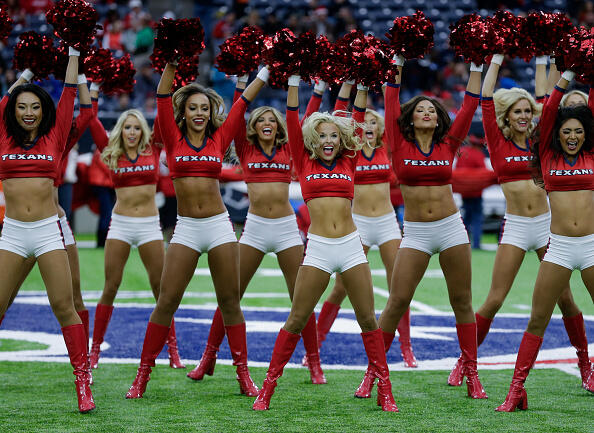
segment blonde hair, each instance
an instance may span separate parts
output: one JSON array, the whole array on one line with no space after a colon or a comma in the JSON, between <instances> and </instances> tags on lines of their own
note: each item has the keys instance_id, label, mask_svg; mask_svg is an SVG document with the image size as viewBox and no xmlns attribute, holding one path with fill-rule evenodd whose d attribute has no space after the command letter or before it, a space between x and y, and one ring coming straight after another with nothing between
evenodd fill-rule
<instances>
[{"instance_id":1,"label":"blonde hair","mask_svg":"<svg viewBox=\"0 0 594 433\"><path fill-rule=\"evenodd\" d=\"M128 117L133 116L139 121L142 133L136 153L146 155L151 153L149 145L151 138L151 131L145 118L139 110L135 109L130 109L123 112L119 117L115 125L109 135L109 139L108 144L102 152L101 157L108 167L113 170L117 168L119 159L125 152L124 141L122 135L123 126Z\"/></svg>"},{"instance_id":2,"label":"blonde hair","mask_svg":"<svg viewBox=\"0 0 594 433\"><path fill-rule=\"evenodd\" d=\"M366 113L372 114L376 119L378 129L377 136L375 144L368 144L373 148L377 148L381 147L384 143L383 144L382 138L384 134L385 128L385 120L377 111L367 108Z\"/></svg>"},{"instance_id":3,"label":"blonde hair","mask_svg":"<svg viewBox=\"0 0 594 433\"><path fill-rule=\"evenodd\" d=\"M246 137L249 144L253 145L258 143L258 134L255 128L255 125L260 117L267 112L271 112L275 119L277 124L277 130L275 138L275 146L280 148L281 147L288 142L288 137L286 121L280 112L275 108L268 106L261 106L252 111L248 119L247 124Z\"/></svg>"},{"instance_id":4,"label":"blonde hair","mask_svg":"<svg viewBox=\"0 0 594 433\"><path fill-rule=\"evenodd\" d=\"M561 107L566 107L567 101L571 95L577 95L581 96L584 100L584 104L588 106L588 101L589 99L588 94L578 90L571 90L562 97L560 104Z\"/></svg>"},{"instance_id":5,"label":"blonde hair","mask_svg":"<svg viewBox=\"0 0 594 433\"><path fill-rule=\"evenodd\" d=\"M508 89L500 89L495 92L493 96L497 123L505 138L510 140L511 136L511 130L509 123L506 119L510 109L514 104L523 99L526 99L529 103L532 109L533 118L540 115L542 110L542 104L538 104L534 99L530 93L523 89L516 87ZM530 136L535 126L533 122L531 122L527 130L527 136Z\"/></svg>"},{"instance_id":6,"label":"blonde hair","mask_svg":"<svg viewBox=\"0 0 594 433\"><path fill-rule=\"evenodd\" d=\"M172 101L174 110L175 120L183 135L187 135L187 129L185 115L185 110L188 99L195 94L203 94L208 98L210 105L210 117L208 120L206 128L206 136L210 136L221 126L225 119L225 105L223 99L217 92L210 88L206 88L196 83L193 83L180 88L173 94Z\"/></svg>"},{"instance_id":7,"label":"blonde hair","mask_svg":"<svg viewBox=\"0 0 594 433\"><path fill-rule=\"evenodd\" d=\"M326 112L315 112L304 121L302 129L304 143L305 147L310 153L310 159L317 159L316 150L321 146L320 137L317 128L321 123L331 123L337 126L339 132L340 142L339 154L346 149L354 153L346 155L350 157L355 157L354 152L358 151L363 147L363 143L359 136L355 134L356 128L363 128L363 124L356 123L352 119L341 116L333 115Z\"/></svg>"}]
</instances>

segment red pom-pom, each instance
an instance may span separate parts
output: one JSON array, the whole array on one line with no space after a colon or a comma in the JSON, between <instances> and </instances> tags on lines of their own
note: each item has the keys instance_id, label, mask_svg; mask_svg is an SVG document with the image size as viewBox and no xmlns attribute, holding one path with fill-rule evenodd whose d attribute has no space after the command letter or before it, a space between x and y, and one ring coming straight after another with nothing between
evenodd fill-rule
<instances>
[{"instance_id":1,"label":"red pom-pom","mask_svg":"<svg viewBox=\"0 0 594 433\"><path fill-rule=\"evenodd\" d=\"M496 52L497 44L496 36L489 23L485 19L474 13L463 16L454 24L450 24L450 45L458 56L462 56L465 62L473 62L478 65L485 63L485 59Z\"/></svg>"},{"instance_id":2,"label":"red pom-pom","mask_svg":"<svg viewBox=\"0 0 594 433\"><path fill-rule=\"evenodd\" d=\"M154 40L154 50L167 62L172 62L184 57L192 57L201 53L205 49L204 38L204 31L199 18L183 19L177 19L177 20L162 18L156 27L157 35Z\"/></svg>"},{"instance_id":3,"label":"red pom-pom","mask_svg":"<svg viewBox=\"0 0 594 433\"><path fill-rule=\"evenodd\" d=\"M0 9L0 40L5 40L10 34L12 30L13 26L13 21L6 11L4 9Z\"/></svg>"},{"instance_id":4,"label":"red pom-pom","mask_svg":"<svg viewBox=\"0 0 594 433\"><path fill-rule=\"evenodd\" d=\"M197 55L190 57L182 57L178 62L172 87L175 90L190 83L194 82L199 74L198 72L199 56ZM154 50L151 57L153 66L154 69L161 74L168 62L165 55L159 50Z\"/></svg>"},{"instance_id":5,"label":"red pom-pom","mask_svg":"<svg viewBox=\"0 0 594 433\"><path fill-rule=\"evenodd\" d=\"M522 38L528 38L531 42L534 56L550 55L554 50L561 39L572 31L574 27L569 18L564 13L553 13L535 12L529 14L524 21L520 33Z\"/></svg>"},{"instance_id":6,"label":"red pom-pom","mask_svg":"<svg viewBox=\"0 0 594 433\"><path fill-rule=\"evenodd\" d=\"M90 81L101 82L112 72L115 66L115 61L110 50L101 48L98 49L93 47L89 51L84 59L84 65L83 70L86 76Z\"/></svg>"},{"instance_id":7,"label":"red pom-pom","mask_svg":"<svg viewBox=\"0 0 594 433\"><path fill-rule=\"evenodd\" d=\"M410 16L398 17L393 21L393 26L386 35L395 54L399 54L408 59L419 58L424 56L434 45L434 27L431 21L425 16L423 12L417 10L416 13Z\"/></svg>"},{"instance_id":8,"label":"red pom-pom","mask_svg":"<svg viewBox=\"0 0 594 433\"><path fill-rule=\"evenodd\" d=\"M575 72L577 80L591 86L594 86L594 29L588 29L584 27L580 27L575 29L561 40L555 49L554 54L557 68L561 71L569 69Z\"/></svg>"},{"instance_id":9,"label":"red pom-pom","mask_svg":"<svg viewBox=\"0 0 594 433\"><path fill-rule=\"evenodd\" d=\"M516 57L521 54L522 47L528 46L528 51L531 51L530 44L523 35L519 34L522 25L523 19L514 15L510 11L500 10L491 17L485 18L488 24L494 33L495 37L494 40L493 53L502 54L506 54L512 57ZM522 38L521 42L519 37Z\"/></svg>"},{"instance_id":10,"label":"red pom-pom","mask_svg":"<svg viewBox=\"0 0 594 433\"><path fill-rule=\"evenodd\" d=\"M257 69L261 61L261 52L263 48L263 42L264 36L262 30L257 27L250 26L243 29L241 33L233 36L220 45L220 52L215 61L215 64L218 70L228 75L232 75L241 76Z\"/></svg>"},{"instance_id":11,"label":"red pom-pom","mask_svg":"<svg viewBox=\"0 0 594 433\"><path fill-rule=\"evenodd\" d=\"M344 57L341 56L335 44L329 41L326 37L322 35L316 39L316 48L320 62L316 76L320 79L330 84L339 84L342 80L339 78L346 76L348 71L348 66L344 62Z\"/></svg>"},{"instance_id":12,"label":"red pom-pom","mask_svg":"<svg viewBox=\"0 0 594 433\"><path fill-rule=\"evenodd\" d=\"M55 60L53 42L52 38L41 35L33 31L29 31L21 34L19 37L19 41L15 47L13 59L13 69L20 70L30 69L35 75L36 80L46 79L53 71Z\"/></svg>"},{"instance_id":13,"label":"red pom-pom","mask_svg":"<svg viewBox=\"0 0 594 433\"><path fill-rule=\"evenodd\" d=\"M81 0L61 0L45 13L47 22L53 26L55 35L65 41L67 45L81 51L88 49L92 44L98 28L97 21L99 17L97 12L88 2Z\"/></svg>"},{"instance_id":14,"label":"red pom-pom","mask_svg":"<svg viewBox=\"0 0 594 433\"><path fill-rule=\"evenodd\" d=\"M289 77L294 74L298 74L301 60L300 58L301 50L297 43L297 39L290 29L286 28L277 32L273 37L265 38L264 43L264 50L262 53L263 62L270 68L269 85L273 88L288 88L287 82Z\"/></svg>"},{"instance_id":15,"label":"red pom-pom","mask_svg":"<svg viewBox=\"0 0 594 433\"><path fill-rule=\"evenodd\" d=\"M114 67L108 76L103 76L104 80L101 86L101 91L105 94L116 94L131 93L133 90L135 82L134 78L136 71L128 53L126 55L114 61Z\"/></svg>"}]
</instances>

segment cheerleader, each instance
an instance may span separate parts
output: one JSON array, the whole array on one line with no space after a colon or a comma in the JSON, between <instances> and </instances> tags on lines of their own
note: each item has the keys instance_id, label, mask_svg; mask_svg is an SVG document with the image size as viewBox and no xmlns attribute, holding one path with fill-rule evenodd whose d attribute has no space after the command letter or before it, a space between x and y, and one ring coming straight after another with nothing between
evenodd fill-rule
<instances>
[{"instance_id":1,"label":"cheerleader","mask_svg":"<svg viewBox=\"0 0 594 433\"><path fill-rule=\"evenodd\" d=\"M594 221L591 216L594 212L594 159L592 129L594 125L591 102L589 108L582 104L557 111L562 95L575 74L567 69L563 74L545 107L540 124L540 137L533 147L534 165L540 172L541 178L549 198L551 212L550 241L540 266L533 294L530 320L519 347L515 368L509 392L503 404L497 407L496 411L512 412L517 408L523 410L527 409L527 396L524 384L530 369L534 364L543 341L543 336L559 297L566 289L573 270L580 269L583 282L594 301ZM591 372L583 387L594 393L594 376Z\"/></svg>"},{"instance_id":2,"label":"cheerleader","mask_svg":"<svg viewBox=\"0 0 594 433\"><path fill-rule=\"evenodd\" d=\"M148 275L149 283L155 299L158 299L160 282L164 259L164 246L158 211L155 201L156 187L159 176L159 159L161 151L160 137L152 137L147 121L139 110L133 109L124 111L119 117L109 137L97 116L98 87L94 82L92 95L95 115L90 124L91 134L104 162L110 170L110 177L115 189L116 201L105 243L105 282L104 289L95 311L93 338L90 355L91 368L97 368L102 343L113 311L113 303L122 279L124 268L129 256L131 246L137 248ZM174 320L172 320L169 334L167 340L170 368L185 368L180 359L177 346Z\"/></svg>"},{"instance_id":3,"label":"cheerleader","mask_svg":"<svg viewBox=\"0 0 594 433\"><path fill-rule=\"evenodd\" d=\"M90 376L88 372L87 343L84 326L74 307L70 269L63 236L60 230L58 212L54 200L54 181L57 177L61 159L72 123L73 111L76 94L79 52L70 48L63 92L56 109L49 94L38 86L27 84L11 88L9 95L4 97L0 103L0 179L3 184L6 206L6 215L0 241L0 266L5 275L0 281L0 317L4 314L13 291L22 275L22 266L27 257L35 256L46 287L50 304L60 325L74 372L79 412L84 413L95 408L90 388ZM28 80L33 75L29 71Z\"/></svg>"},{"instance_id":4,"label":"cheerleader","mask_svg":"<svg viewBox=\"0 0 594 433\"><path fill-rule=\"evenodd\" d=\"M477 326L472 308L470 247L468 236L454 201L451 187L452 163L458 149L468 132L479 101L480 81L482 68L472 64L463 104L454 121L450 120L448 113L438 101L425 96L417 96L401 107L399 101L399 86L401 74L397 76L395 84L389 83L386 92L386 131L392 147L393 165L400 183L405 204L404 225L404 235L395 263L388 302L379 320L387 350L394 337L396 326L408 309L416 288L424 274L433 253L439 253L439 261L445 277L451 306L455 315L457 333L462 354L462 375L467 377L468 395L474 398L488 398L477 375ZM398 57L397 64L402 65L405 59Z\"/></svg>"},{"instance_id":5,"label":"cheerleader","mask_svg":"<svg viewBox=\"0 0 594 433\"><path fill-rule=\"evenodd\" d=\"M241 98L234 104L225 121L223 115L224 105L221 97L214 91L195 84L185 86L176 91L172 98L170 94L177 65L167 64L163 72L157 91L158 126L164 133L162 137L168 160L168 165L175 188L178 206L178 219L165 259L157 304L151 315L147 328L137 375L127 394L126 398L141 398L146 388L150 373L170 331L171 322L189 282L193 276L199 256L203 253L208 253L208 261L234 364L237 368L237 376L241 393L251 396L257 395L258 390L251 379L247 365L247 349L245 321L240 306L238 242L220 194L218 179L221 169L223 156L242 122L248 104L267 81L267 69L263 69L256 80L245 90Z\"/></svg>"},{"instance_id":6,"label":"cheerleader","mask_svg":"<svg viewBox=\"0 0 594 433\"><path fill-rule=\"evenodd\" d=\"M503 59L503 55L494 55L487 73L482 90L482 101L483 123L492 164L506 199L506 210L502 232L493 267L491 287L487 298L475 314L477 326L477 343L479 347L487 335L493 320L508 294L527 251L534 250L539 260L543 259L549 241L550 215L546 192L532 181L530 142L529 138L534 127L533 118L540 114L541 108L527 91L519 88L501 89L493 94L498 72ZM562 313L566 330L571 342L577 349L579 366L584 385L591 370L583 317L572 296L570 289L567 285L557 302ZM542 73L546 66L547 56L537 57L537 99L544 100L544 93ZM448 385L457 386L462 385L462 357L459 358L448 378Z\"/></svg>"},{"instance_id":7,"label":"cheerleader","mask_svg":"<svg viewBox=\"0 0 594 433\"><path fill-rule=\"evenodd\" d=\"M282 115L274 107L262 106L252 110L247 122L247 128L241 128L234 142L248 188L249 206L247 218L239 243L240 271L240 297L243 297L248 285L266 253L273 252L277 255L278 262L286 281L290 299L293 298L296 276L303 257L303 245L292 206L289 202L289 184L291 180L291 166L286 123ZM225 331L220 309L216 309L205 349L199 364L187 376L194 380L202 380L205 374L213 375L217 353L224 337ZM320 365L315 316L313 311L302 333L306 354L312 361L308 364L312 383L317 384L325 384L326 380ZM323 91L325 86L324 82L316 84L305 116L307 116L319 108ZM234 100L239 98L247 81L246 77L239 77Z\"/></svg>"},{"instance_id":8,"label":"cheerleader","mask_svg":"<svg viewBox=\"0 0 594 433\"><path fill-rule=\"evenodd\" d=\"M276 340L267 374L259 394L253 406L253 410L268 410L275 387L300 338L300 333L310 318L313 310L334 272L340 273L362 330L362 337L373 373L379 378L378 393L378 403L384 411L399 411L393 399L381 333L375 318L373 290L369 266L351 212L351 202L354 191L354 179L358 153L362 146L359 139L355 134L351 120L326 113L315 113L308 117L301 128L298 116L298 89L300 77L292 76L289 81L286 115L292 159L301 184L301 189L311 217L306 254L297 275L291 311ZM361 88L356 97L354 120L362 123L366 105L367 91Z\"/></svg>"},{"instance_id":9,"label":"cheerleader","mask_svg":"<svg viewBox=\"0 0 594 433\"><path fill-rule=\"evenodd\" d=\"M365 116L364 144L355 173L355 190L353 204L353 219L361 235L364 251L366 256L371 246L377 245L385 268L389 288L394 263L401 240L400 230L390 198L390 182L394 176L388 153L383 141L385 125L384 118L376 111L367 108ZM337 275L333 290L324 303L318 318L318 341L321 346L335 319L346 294L339 275ZM398 323L399 342L405 366L413 368L417 366L410 339L410 308ZM342 110L346 108L351 87L350 83L343 83L337 99L335 110ZM356 397L369 398L374 379L373 375L365 375L366 380L355 393Z\"/></svg>"}]
</instances>

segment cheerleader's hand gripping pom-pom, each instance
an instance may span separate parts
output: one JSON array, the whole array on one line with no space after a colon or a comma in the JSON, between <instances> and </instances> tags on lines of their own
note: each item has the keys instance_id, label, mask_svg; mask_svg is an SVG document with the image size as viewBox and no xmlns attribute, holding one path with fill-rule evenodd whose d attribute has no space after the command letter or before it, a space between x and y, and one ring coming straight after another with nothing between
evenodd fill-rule
<instances>
[{"instance_id":1,"label":"cheerleader's hand gripping pom-pom","mask_svg":"<svg viewBox=\"0 0 594 433\"><path fill-rule=\"evenodd\" d=\"M257 69L261 61L261 54L263 49L264 35L261 29L255 26L245 27L239 34L233 36L220 45L220 52L215 61L215 65L218 70L228 75L234 75L241 76Z\"/></svg>"},{"instance_id":2,"label":"cheerleader's hand gripping pom-pom","mask_svg":"<svg viewBox=\"0 0 594 433\"><path fill-rule=\"evenodd\" d=\"M393 26L386 34L390 45L396 54L400 54L407 59L420 58L429 52L434 45L434 27L431 21L421 11L417 10L416 13L410 16L398 17L393 21Z\"/></svg>"},{"instance_id":3,"label":"cheerleader's hand gripping pom-pom","mask_svg":"<svg viewBox=\"0 0 594 433\"><path fill-rule=\"evenodd\" d=\"M193 57L200 54L205 49L204 38L204 31L199 18L183 19L174 19L162 18L156 27L157 35L154 40L154 52L156 51L162 56L166 63L171 63L183 57Z\"/></svg>"},{"instance_id":4,"label":"cheerleader's hand gripping pom-pom","mask_svg":"<svg viewBox=\"0 0 594 433\"><path fill-rule=\"evenodd\" d=\"M258 72L257 77L259 79L265 83L267 83L269 78L269 71L267 67L264 67Z\"/></svg>"},{"instance_id":5,"label":"cheerleader's hand gripping pom-pom","mask_svg":"<svg viewBox=\"0 0 594 433\"><path fill-rule=\"evenodd\" d=\"M590 86L594 86L594 31L583 27L579 27L560 41L554 53L557 69L560 71L575 72L575 79ZM565 79L573 78L570 74L564 77Z\"/></svg>"},{"instance_id":6,"label":"cheerleader's hand gripping pom-pom","mask_svg":"<svg viewBox=\"0 0 594 433\"><path fill-rule=\"evenodd\" d=\"M79 51L84 51L89 48L92 44L98 28L102 28L97 23L99 16L97 12L90 4L83 0L61 0L53 5L46 13L46 19L48 23L52 25L55 35L63 40L70 46Z\"/></svg>"},{"instance_id":7,"label":"cheerleader's hand gripping pom-pom","mask_svg":"<svg viewBox=\"0 0 594 433\"><path fill-rule=\"evenodd\" d=\"M49 37L41 35L33 31L29 31L21 34L19 37L19 41L15 47L13 57L13 69L20 70L30 69L33 73L35 78L40 80L47 79L54 69L55 57L55 50L53 44L53 39Z\"/></svg>"},{"instance_id":8,"label":"cheerleader's hand gripping pom-pom","mask_svg":"<svg viewBox=\"0 0 594 433\"><path fill-rule=\"evenodd\" d=\"M19 78L21 78L27 82L31 81L32 77L33 79L34 73L29 69L25 69L21 74Z\"/></svg>"}]
</instances>

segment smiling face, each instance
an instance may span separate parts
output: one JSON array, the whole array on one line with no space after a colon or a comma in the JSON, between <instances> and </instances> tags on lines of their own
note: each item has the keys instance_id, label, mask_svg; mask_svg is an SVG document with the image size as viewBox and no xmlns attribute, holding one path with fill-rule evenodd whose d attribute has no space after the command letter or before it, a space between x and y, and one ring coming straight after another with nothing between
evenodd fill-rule
<instances>
[{"instance_id":1,"label":"smiling face","mask_svg":"<svg viewBox=\"0 0 594 433\"><path fill-rule=\"evenodd\" d=\"M258 141L262 143L266 143L275 140L277 132L278 127L277 123L277 119L271 111L267 111L260 115L256 120L254 127L257 133Z\"/></svg>"},{"instance_id":2,"label":"smiling face","mask_svg":"<svg viewBox=\"0 0 594 433\"><path fill-rule=\"evenodd\" d=\"M378 139L379 127L376 116L369 112L365 114L365 125L364 134L368 144L372 145L376 144Z\"/></svg>"},{"instance_id":3,"label":"smiling face","mask_svg":"<svg viewBox=\"0 0 594 433\"><path fill-rule=\"evenodd\" d=\"M320 137L320 145L316 149L316 156L327 163L331 163L336 157L340 149L340 135L338 127L334 123L322 122L315 128Z\"/></svg>"},{"instance_id":4,"label":"smiling face","mask_svg":"<svg viewBox=\"0 0 594 433\"><path fill-rule=\"evenodd\" d=\"M30 134L35 135L43 116L41 102L38 96L31 92L23 92L17 96L15 108L15 117L17 122L24 130Z\"/></svg>"},{"instance_id":5,"label":"smiling face","mask_svg":"<svg viewBox=\"0 0 594 433\"><path fill-rule=\"evenodd\" d=\"M533 111L530 102L526 99L520 99L510 107L507 117L507 122L511 129L517 133L522 134L527 133L533 117Z\"/></svg>"},{"instance_id":6,"label":"smiling face","mask_svg":"<svg viewBox=\"0 0 594 433\"><path fill-rule=\"evenodd\" d=\"M184 114L187 130L196 133L200 133L204 132L210 118L211 110L210 102L207 96L202 93L196 93L187 98Z\"/></svg>"},{"instance_id":7,"label":"smiling face","mask_svg":"<svg viewBox=\"0 0 594 433\"><path fill-rule=\"evenodd\" d=\"M412 118L413 122L413 127L416 129L435 129L437 126L437 118L438 118L436 109L434 105L431 101L427 100L421 100L415 107Z\"/></svg>"},{"instance_id":8,"label":"smiling face","mask_svg":"<svg viewBox=\"0 0 594 433\"><path fill-rule=\"evenodd\" d=\"M559 130L559 137L562 150L568 157L575 157L580 150L585 140L585 131L581 122L576 119L567 119L561 126Z\"/></svg>"},{"instance_id":9,"label":"smiling face","mask_svg":"<svg viewBox=\"0 0 594 433\"><path fill-rule=\"evenodd\" d=\"M139 144L142 137L142 128L139 120L133 115L129 115L124 122L122 126L122 139L126 150L133 150L137 148Z\"/></svg>"}]
</instances>

